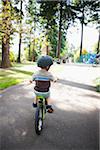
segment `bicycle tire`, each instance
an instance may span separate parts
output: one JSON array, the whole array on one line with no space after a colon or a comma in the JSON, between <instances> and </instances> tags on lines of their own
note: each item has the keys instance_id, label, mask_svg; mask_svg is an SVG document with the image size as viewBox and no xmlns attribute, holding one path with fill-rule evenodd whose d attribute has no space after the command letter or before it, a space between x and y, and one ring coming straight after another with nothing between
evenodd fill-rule
<instances>
[{"instance_id":1,"label":"bicycle tire","mask_svg":"<svg viewBox=\"0 0 100 150\"><path fill-rule=\"evenodd\" d=\"M38 107L36 110L35 117L35 130L36 134L40 135L42 131L43 127L43 116L42 118L43 114L42 115L43 111L42 108Z\"/></svg>"}]
</instances>

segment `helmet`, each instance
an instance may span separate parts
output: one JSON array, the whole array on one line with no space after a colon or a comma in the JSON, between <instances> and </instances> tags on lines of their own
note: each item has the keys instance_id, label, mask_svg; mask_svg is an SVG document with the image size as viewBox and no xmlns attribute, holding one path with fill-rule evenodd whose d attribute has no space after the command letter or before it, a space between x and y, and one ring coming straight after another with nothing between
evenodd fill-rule
<instances>
[{"instance_id":1,"label":"helmet","mask_svg":"<svg viewBox=\"0 0 100 150\"><path fill-rule=\"evenodd\" d=\"M52 57L51 57L47 55L45 56L43 56L39 58L37 62L37 66L42 68L47 67L52 65L53 63Z\"/></svg>"}]
</instances>

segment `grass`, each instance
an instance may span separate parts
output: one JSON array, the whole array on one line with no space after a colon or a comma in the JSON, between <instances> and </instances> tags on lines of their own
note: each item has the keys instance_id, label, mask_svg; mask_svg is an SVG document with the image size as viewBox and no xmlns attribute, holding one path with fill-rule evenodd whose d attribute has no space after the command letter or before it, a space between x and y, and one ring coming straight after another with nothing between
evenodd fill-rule
<instances>
[{"instance_id":1,"label":"grass","mask_svg":"<svg viewBox=\"0 0 100 150\"><path fill-rule=\"evenodd\" d=\"M20 83L27 79L31 78L31 77L33 73L32 71L19 70L19 66L16 67L18 68L13 68L13 67L9 69L0 69L0 90L2 90L9 87L13 85L19 84ZM21 67L23 66L22 64Z\"/></svg>"},{"instance_id":2,"label":"grass","mask_svg":"<svg viewBox=\"0 0 100 150\"><path fill-rule=\"evenodd\" d=\"M99 77L95 79L94 82L96 86L97 92L100 92L100 77Z\"/></svg>"}]
</instances>

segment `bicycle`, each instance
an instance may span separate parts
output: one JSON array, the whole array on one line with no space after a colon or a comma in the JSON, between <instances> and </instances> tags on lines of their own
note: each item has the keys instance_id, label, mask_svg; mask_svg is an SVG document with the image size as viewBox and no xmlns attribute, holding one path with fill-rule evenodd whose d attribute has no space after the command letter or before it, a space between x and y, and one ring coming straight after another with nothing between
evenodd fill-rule
<instances>
[{"instance_id":1,"label":"bicycle","mask_svg":"<svg viewBox=\"0 0 100 150\"><path fill-rule=\"evenodd\" d=\"M46 112L46 105L47 103L46 98L45 98L42 96L37 96L38 100L37 102L37 106L35 114L35 130L36 134L40 135L42 131L43 127L43 123L45 118Z\"/></svg>"}]
</instances>

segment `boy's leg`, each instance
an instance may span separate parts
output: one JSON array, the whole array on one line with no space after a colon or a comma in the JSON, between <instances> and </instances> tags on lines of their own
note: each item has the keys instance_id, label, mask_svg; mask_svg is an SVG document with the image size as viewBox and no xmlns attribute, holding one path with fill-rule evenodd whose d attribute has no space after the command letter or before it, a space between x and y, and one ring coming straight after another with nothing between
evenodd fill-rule
<instances>
[{"instance_id":1,"label":"boy's leg","mask_svg":"<svg viewBox=\"0 0 100 150\"><path fill-rule=\"evenodd\" d=\"M51 99L50 98L46 98L46 102L47 106L46 105L47 111L47 112L52 113L53 113L54 109L52 107L51 103Z\"/></svg>"},{"instance_id":2,"label":"boy's leg","mask_svg":"<svg viewBox=\"0 0 100 150\"><path fill-rule=\"evenodd\" d=\"M37 107L37 101L38 99L36 95L33 102L33 107Z\"/></svg>"}]
</instances>

